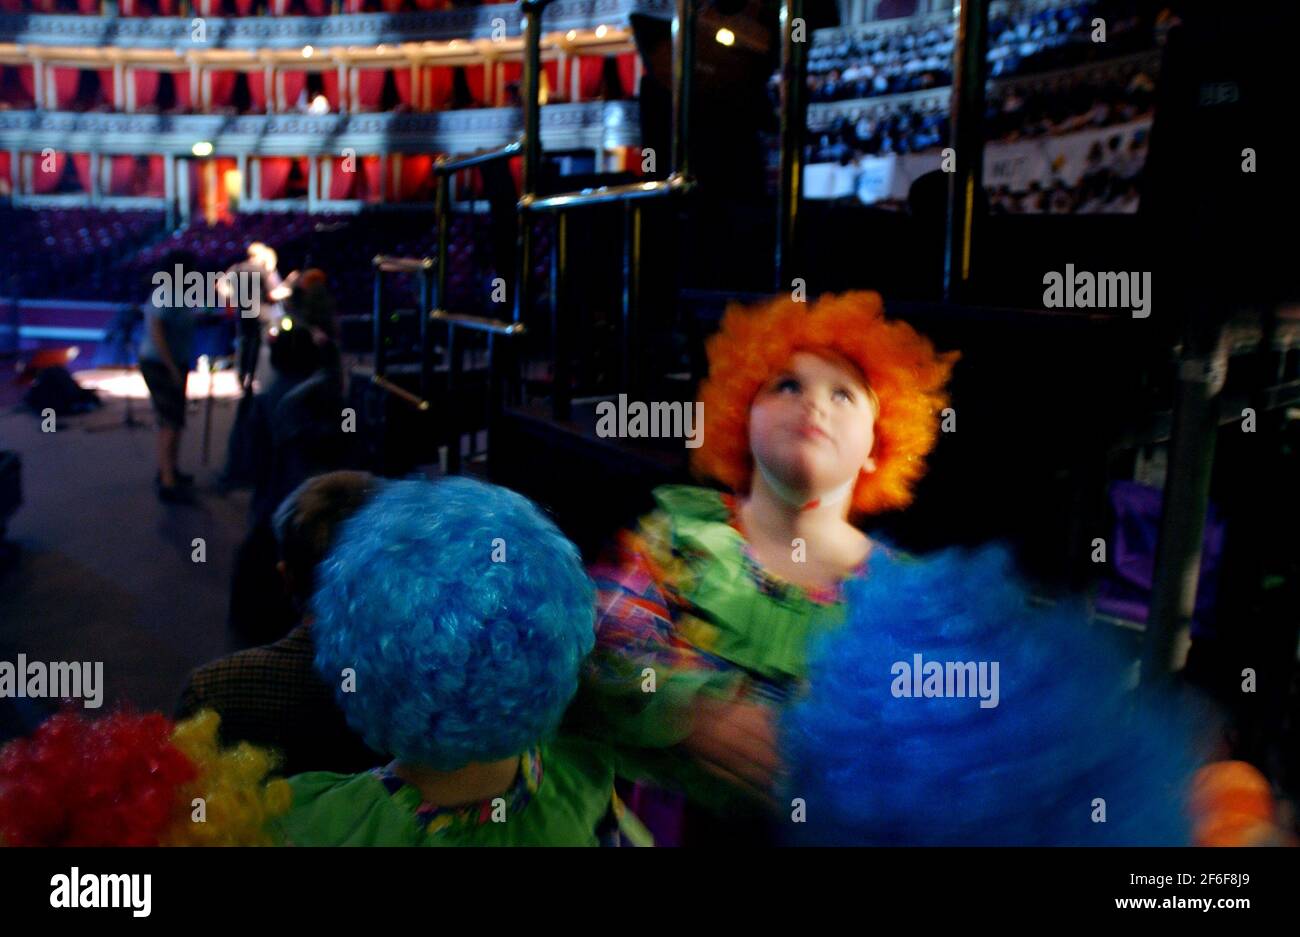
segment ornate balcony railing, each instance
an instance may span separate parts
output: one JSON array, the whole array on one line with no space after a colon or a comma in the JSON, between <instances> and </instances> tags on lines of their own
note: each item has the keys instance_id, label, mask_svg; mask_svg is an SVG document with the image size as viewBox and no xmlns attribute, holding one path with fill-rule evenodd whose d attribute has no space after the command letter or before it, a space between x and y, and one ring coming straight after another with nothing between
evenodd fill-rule
<instances>
[{"instance_id":1,"label":"ornate balcony railing","mask_svg":"<svg viewBox=\"0 0 1300 937\"><path fill-rule=\"evenodd\" d=\"M516 108L487 108L429 113L366 113L346 115L176 115L13 111L0 112L0 149L35 153L47 147L60 152L137 153L189 155L195 142L211 142L215 155L340 155L345 148L360 153L417 152L463 152L505 144L518 136L522 129L522 113ZM636 145L640 138L639 105L634 100L546 105L542 110L541 135L545 150L597 150Z\"/></svg>"},{"instance_id":2,"label":"ornate balcony railing","mask_svg":"<svg viewBox=\"0 0 1300 937\"><path fill-rule=\"evenodd\" d=\"M192 17L111 17L39 14L0 14L0 42L27 45L189 50L210 48L259 49L372 45L455 39L484 39L522 36L520 4L508 3L433 12L381 13L310 17L204 17L201 40L196 40ZM546 30L592 30L599 26L628 27L634 14L671 19L673 0L558 0L546 9L543 20Z\"/></svg>"}]
</instances>

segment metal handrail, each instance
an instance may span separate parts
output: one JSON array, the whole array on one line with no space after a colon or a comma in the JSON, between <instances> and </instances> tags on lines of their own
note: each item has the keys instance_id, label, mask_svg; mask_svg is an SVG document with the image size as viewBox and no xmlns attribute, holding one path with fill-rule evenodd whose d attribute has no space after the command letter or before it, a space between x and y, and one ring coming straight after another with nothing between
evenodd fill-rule
<instances>
[{"instance_id":1,"label":"metal handrail","mask_svg":"<svg viewBox=\"0 0 1300 937\"><path fill-rule=\"evenodd\" d=\"M491 334L511 337L521 335L527 330L523 322L512 322L465 314L451 313L437 308L430 315L430 319L448 325Z\"/></svg>"},{"instance_id":2,"label":"metal handrail","mask_svg":"<svg viewBox=\"0 0 1300 937\"><path fill-rule=\"evenodd\" d=\"M373 374L370 377L371 382L388 393L414 406L419 410L426 411L431 407L429 401L410 392L379 375Z\"/></svg>"},{"instance_id":3,"label":"metal handrail","mask_svg":"<svg viewBox=\"0 0 1300 937\"><path fill-rule=\"evenodd\" d=\"M673 174L666 180L603 186L541 197L525 195L519 200L520 211L547 211L562 210L592 205L634 201L657 198L688 192L695 184L681 174Z\"/></svg>"},{"instance_id":4,"label":"metal handrail","mask_svg":"<svg viewBox=\"0 0 1300 937\"><path fill-rule=\"evenodd\" d=\"M461 156L446 156L440 157L436 160L433 168L435 173L444 175L490 162L523 154L523 141L521 137L506 145Z\"/></svg>"},{"instance_id":5,"label":"metal handrail","mask_svg":"<svg viewBox=\"0 0 1300 937\"><path fill-rule=\"evenodd\" d=\"M419 258L388 255L380 255L374 257L372 261L373 266L384 272L397 273L419 273L433 268L434 262L433 258L423 257Z\"/></svg>"}]
</instances>

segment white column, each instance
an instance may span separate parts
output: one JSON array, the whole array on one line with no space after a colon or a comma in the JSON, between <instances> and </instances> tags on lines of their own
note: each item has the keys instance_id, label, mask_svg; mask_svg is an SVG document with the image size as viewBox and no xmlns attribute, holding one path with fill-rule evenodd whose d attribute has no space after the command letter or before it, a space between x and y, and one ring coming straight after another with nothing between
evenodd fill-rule
<instances>
[{"instance_id":1,"label":"white column","mask_svg":"<svg viewBox=\"0 0 1300 937\"><path fill-rule=\"evenodd\" d=\"M174 172L175 178L176 202L179 212L180 224L187 224L191 216L191 200L189 188L190 173L189 168L189 161L185 159L175 160L175 168Z\"/></svg>"},{"instance_id":2,"label":"white column","mask_svg":"<svg viewBox=\"0 0 1300 937\"><path fill-rule=\"evenodd\" d=\"M113 65L113 94L114 110L121 111L125 109L125 90L126 84L124 63L120 61L116 61Z\"/></svg>"},{"instance_id":3,"label":"white column","mask_svg":"<svg viewBox=\"0 0 1300 937\"><path fill-rule=\"evenodd\" d=\"M318 165L319 157L312 155L308 157L309 170L308 187L308 211L313 211L317 208L318 196L318 186L320 174L319 175Z\"/></svg>"},{"instance_id":4,"label":"white column","mask_svg":"<svg viewBox=\"0 0 1300 937\"><path fill-rule=\"evenodd\" d=\"M241 153L236 156L237 169L240 179L240 186L239 201L241 209L248 196L249 184L249 180L248 173L249 167L247 154Z\"/></svg>"},{"instance_id":5,"label":"white column","mask_svg":"<svg viewBox=\"0 0 1300 937\"><path fill-rule=\"evenodd\" d=\"M420 69L417 61L412 61L410 69L411 105L412 109L417 112L424 109L421 105L422 93L421 95Z\"/></svg>"},{"instance_id":6,"label":"white column","mask_svg":"<svg viewBox=\"0 0 1300 937\"><path fill-rule=\"evenodd\" d=\"M570 58L569 76L570 90L570 101L575 102L579 100L580 88L580 74L581 70L579 57L575 55Z\"/></svg>"},{"instance_id":7,"label":"white column","mask_svg":"<svg viewBox=\"0 0 1300 937\"><path fill-rule=\"evenodd\" d=\"M89 194L92 205L97 205L101 199L100 172L100 167L101 161L99 152L91 152L89 155L89 165L90 189Z\"/></svg>"},{"instance_id":8,"label":"white column","mask_svg":"<svg viewBox=\"0 0 1300 937\"><path fill-rule=\"evenodd\" d=\"M171 154L164 154L164 196L166 204L167 223L168 227L175 227L176 197L176 157Z\"/></svg>"},{"instance_id":9,"label":"white column","mask_svg":"<svg viewBox=\"0 0 1300 937\"><path fill-rule=\"evenodd\" d=\"M359 84L358 69L354 67L348 70L349 88L350 102L351 100L353 112L360 112L361 110L359 91Z\"/></svg>"},{"instance_id":10,"label":"white column","mask_svg":"<svg viewBox=\"0 0 1300 937\"><path fill-rule=\"evenodd\" d=\"M204 69L201 73L201 78L200 82L201 92L200 111L203 113L210 113L212 96L211 86L212 82L212 74L210 70Z\"/></svg>"},{"instance_id":11,"label":"white column","mask_svg":"<svg viewBox=\"0 0 1300 937\"><path fill-rule=\"evenodd\" d=\"M134 113L136 109L136 84L134 78L134 69L128 65L125 69L126 99L126 105L125 110L129 113Z\"/></svg>"},{"instance_id":12,"label":"white column","mask_svg":"<svg viewBox=\"0 0 1300 937\"><path fill-rule=\"evenodd\" d=\"M331 156L321 157L320 178L320 197L322 201L329 199L332 191L332 177L334 160Z\"/></svg>"},{"instance_id":13,"label":"white column","mask_svg":"<svg viewBox=\"0 0 1300 937\"><path fill-rule=\"evenodd\" d=\"M250 189L249 202L256 204L261 202L261 163L259 158L252 159L252 170L250 178Z\"/></svg>"},{"instance_id":14,"label":"white column","mask_svg":"<svg viewBox=\"0 0 1300 937\"><path fill-rule=\"evenodd\" d=\"M35 106L39 109L45 109L45 86L46 82L45 69L45 64L40 58L33 59L34 92Z\"/></svg>"},{"instance_id":15,"label":"white column","mask_svg":"<svg viewBox=\"0 0 1300 937\"><path fill-rule=\"evenodd\" d=\"M13 178L13 194L25 194L28 190L28 170L29 162L24 154L19 149L10 149L10 161Z\"/></svg>"},{"instance_id":16,"label":"white column","mask_svg":"<svg viewBox=\"0 0 1300 937\"><path fill-rule=\"evenodd\" d=\"M190 92L190 110L194 113L202 113L205 109L202 102L202 68L196 60L192 60L189 64L189 72L188 76Z\"/></svg>"},{"instance_id":17,"label":"white column","mask_svg":"<svg viewBox=\"0 0 1300 937\"><path fill-rule=\"evenodd\" d=\"M340 62L337 68L338 84L338 97L339 95L338 108L340 113L347 113L351 111L347 75L347 69L345 64Z\"/></svg>"},{"instance_id":18,"label":"white column","mask_svg":"<svg viewBox=\"0 0 1300 937\"><path fill-rule=\"evenodd\" d=\"M273 65L267 64L264 71L264 94L267 114L277 113L276 99L275 78L275 70Z\"/></svg>"}]
</instances>

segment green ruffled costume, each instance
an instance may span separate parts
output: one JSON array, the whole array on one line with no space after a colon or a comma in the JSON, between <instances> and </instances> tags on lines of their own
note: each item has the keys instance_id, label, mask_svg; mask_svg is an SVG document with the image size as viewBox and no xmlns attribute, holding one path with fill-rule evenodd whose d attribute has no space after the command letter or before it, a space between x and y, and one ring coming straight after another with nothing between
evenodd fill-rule
<instances>
[{"instance_id":1,"label":"green ruffled costume","mask_svg":"<svg viewBox=\"0 0 1300 937\"><path fill-rule=\"evenodd\" d=\"M420 792L383 769L352 775L323 772L304 773L288 779L295 799L291 811L275 823L274 833L283 844L306 846L589 846L619 844L652 845L650 834L613 794L613 762L607 749L597 743L562 737L521 756L521 769L514 786L500 797L462 808L436 809L423 804Z\"/></svg>"},{"instance_id":2,"label":"green ruffled costume","mask_svg":"<svg viewBox=\"0 0 1300 937\"><path fill-rule=\"evenodd\" d=\"M671 485L653 491L658 508L620 538L617 557L590 570L599 590L596 650L591 659L573 719L577 725L616 744L631 775L681 790L694 800L719 804L733 798L675 747L691 733L694 702L701 693L724 699L753 699L780 704L798 691L807 671L808 655L817 638L843 623L844 608L839 588L815 593L767 573L752 556L734 515L734 499L720 492L695 486ZM648 671L653 671L654 692L646 692Z\"/></svg>"}]
</instances>

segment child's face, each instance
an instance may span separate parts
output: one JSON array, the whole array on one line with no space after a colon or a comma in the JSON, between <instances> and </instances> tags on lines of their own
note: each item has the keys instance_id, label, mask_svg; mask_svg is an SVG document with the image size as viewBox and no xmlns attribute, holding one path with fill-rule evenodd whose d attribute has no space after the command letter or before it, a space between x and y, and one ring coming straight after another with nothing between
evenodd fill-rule
<instances>
[{"instance_id":1,"label":"child's face","mask_svg":"<svg viewBox=\"0 0 1300 937\"><path fill-rule=\"evenodd\" d=\"M862 375L846 361L807 352L796 352L783 370L777 373L760 389L750 409L749 434L751 452L763 466L788 486L815 496L856 478L859 471L874 471L875 465L870 456L874 440L874 407Z\"/></svg>"}]
</instances>

